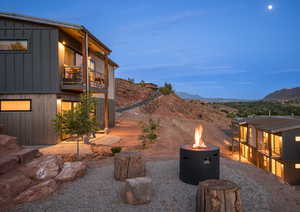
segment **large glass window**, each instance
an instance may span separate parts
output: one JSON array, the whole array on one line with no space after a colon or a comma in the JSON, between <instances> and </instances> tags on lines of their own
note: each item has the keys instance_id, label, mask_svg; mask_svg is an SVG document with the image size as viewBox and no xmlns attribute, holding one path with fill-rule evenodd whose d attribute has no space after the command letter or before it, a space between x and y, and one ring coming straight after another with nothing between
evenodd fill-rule
<instances>
[{"instance_id":1,"label":"large glass window","mask_svg":"<svg viewBox=\"0 0 300 212\"><path fill-rule=\"evenodd\" d=\"M28 49L28 41L26 40L0 40L0 51L27 51Z\"/></svg>"},{"instance_id":2,"label":"large glass window","mask_svg":"<svg viewBox=\"0 0 300 212\"><path fill-rule=\"evenodd\" d=\"M9 100L0 100L0 111L3 112L24 112L31 111L31 100L13 100L7 99Z\"/></svg>"},{"instance_id":3,"label":"large glass window","mask_svg":"<svg viewBox=\"0 0 300 212\"><path fill-rule=\"evenodd\" d=\"M282 147L282 137L277 135L272 135L271 140L272 150L272 154L280 156Z\"/></svg>"},{"instance_id":4,"label":"large glass window","mask_svg":"<svg viewBox=\"0 0 300 212\"><path fill-rule=\"evenodd\" d=\"M247 128L248 127L240 126L240 141L242 142L246 142L247 138Z\"/></svg>"}]
</instances>

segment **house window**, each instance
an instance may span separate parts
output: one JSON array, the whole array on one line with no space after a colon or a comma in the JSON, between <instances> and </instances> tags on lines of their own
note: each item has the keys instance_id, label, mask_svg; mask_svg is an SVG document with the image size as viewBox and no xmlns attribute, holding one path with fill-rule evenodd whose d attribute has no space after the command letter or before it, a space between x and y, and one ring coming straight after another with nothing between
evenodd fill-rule
<instances>
[{"instance_id":1,"label":"house window","mask_svg":"<svg viewBox=\"0 0 300 212\"><path fill-rule=\"evenodd\" d=\"M0 100L0 111L3 112L30 112L32 110L31 105L31 100L16 100L8 99L6 100Z\"/></svg>"},{"instance_id":2,"label":"house window","mask_svg":"<svg viewBox=\"0 0 300 212\"><path fill-rule=\"evenodd\" d=\"M241 126L240 127L240 141L242 142L246 142L247 134L247 127Z\"/></svg>"},{"instance_id":3,"label":"house window","mask_svg":"<svg viewBox=\"0 0 300 212\"><path fill-rule=\"evenodd\" d=\"M28 41L26 40L0 40L0 51L27 51L28 49Z\"/></svg>"},{"instance_id":4,"label":"house window","mask_svg":"<svg viewBox=\"0 0 300 212\"><path fill-rule=\"evenodd\" d=\"M300 136L295 136L295 140L296 142L300 142Z\"/></svg>"},{"instance_id":5,"label":"house window","mask_svg":"<svg viewBox=\"0 0 300 212\"><path fill-rule=\"evenodd\" d=\"M295 166L296 169L300 169L300 163L296 163Z\"/></svg>"}]
</instances>

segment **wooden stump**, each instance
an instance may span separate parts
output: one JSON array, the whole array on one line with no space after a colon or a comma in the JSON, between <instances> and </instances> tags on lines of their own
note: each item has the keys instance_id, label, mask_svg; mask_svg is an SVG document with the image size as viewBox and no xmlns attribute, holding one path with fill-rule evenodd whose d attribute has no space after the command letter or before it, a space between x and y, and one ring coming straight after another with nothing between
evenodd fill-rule
<instances>
[{"instance_id":1,"label":"wooden stump","mask_svg":"<svg viewBox=\"0 0 300 212\"><path fill-rule=\"evenodd\" d=\"M196 212L242 212L242 207L240 197L240 190L239 186L232 182L227 180L207 180L199 183L196 198Z\"/></svg>"},{"instance_id":2,"label":"wooden stump","mask_svg":"<svg viewBox=\"0 0 300 212\"><path fill-rule=\"evenodd\" d=\"M115 155L114 164L114 175L116 180L120 180L122 181L128 178L144 177L145 175L145 163L143 157L141 153L133 152L122 152Z\"/></svg>"}]
</instances>

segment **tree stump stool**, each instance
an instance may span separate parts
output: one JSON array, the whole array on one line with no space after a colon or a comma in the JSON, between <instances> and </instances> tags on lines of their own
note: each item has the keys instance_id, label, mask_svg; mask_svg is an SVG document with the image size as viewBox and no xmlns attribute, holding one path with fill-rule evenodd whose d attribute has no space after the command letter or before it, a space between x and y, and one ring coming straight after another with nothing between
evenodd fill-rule
<instances>
[{"instance_id":1,"label":"tree stump stool","mask_svg":"<svg viewBox=\"0 0 300 212\"><path fill-rule=\"evenodd\" d=\"M227 180L206 180L199 183L196 198L196 212L242 212L242 206L240 198L240 190L239 186L232 182Z\"/></svg>"},{"instance_id":2,"label":"tree stump stool","mask_svg":"<svg viewBox=\"0 0 300 212\"><path fill-rule=\"evenodd\" d=\"M116 154L114 160L114 176L116 180L118 180L122 181L128 178L144 177L145 175L145 164L144 159L141 153L135 152L123 152Z\"/></svg>"}]
</instances>

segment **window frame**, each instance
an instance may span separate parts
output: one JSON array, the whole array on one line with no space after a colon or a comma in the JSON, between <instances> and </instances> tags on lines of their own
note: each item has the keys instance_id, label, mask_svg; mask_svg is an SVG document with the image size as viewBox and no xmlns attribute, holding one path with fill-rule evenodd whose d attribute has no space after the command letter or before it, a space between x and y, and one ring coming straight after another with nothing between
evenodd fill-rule
<instances>
[{"instance_id":1,"label":"window frame","mask_svg":"<svg viewBox=\"0 0 300 212\"><path fill-rule=\"evenodd\" d=\"M22 54L31 53L31 39L29 37L25 37L24 36L20 37L4 37L0 38L0 41L27 41L27 50L1 50L0 48L0 54Z\"/></svg>"},{"instance_id":2,"label":"window frame","mask_svg":"<svg viewBox=\"0 0 300 212\"><path fill-rule=\"evenodd\" d=\"M32 99L0 99L0 113L5 112L3 113L12 112L32 112ZM1 102L4 101L29 101L30 103L30 110L2 110L1 107Z\"/></svg>"}]
</instances>

